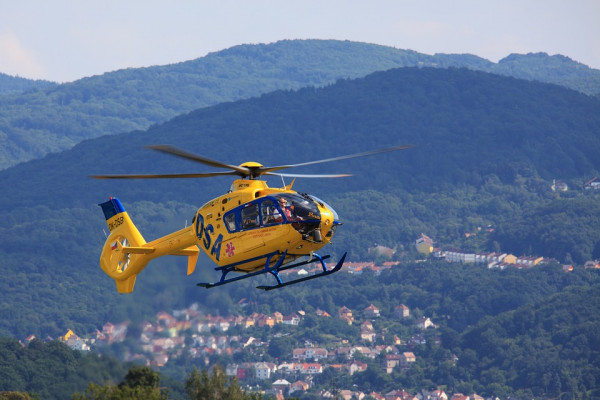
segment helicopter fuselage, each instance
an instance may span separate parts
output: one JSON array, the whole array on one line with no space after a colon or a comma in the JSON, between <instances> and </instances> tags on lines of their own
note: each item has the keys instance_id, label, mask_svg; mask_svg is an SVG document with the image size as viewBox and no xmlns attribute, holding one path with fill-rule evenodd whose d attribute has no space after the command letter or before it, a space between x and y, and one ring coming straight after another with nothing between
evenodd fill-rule
<instances>
[{"instance_id":1,"label":"helicopter fuselage","mask_svg":"<svg viewBox=\"0 0 600 400\"><path fill-rule=\"evenodd\" d=\"M220 267L234 264L237 271L250 272L265 267L264 257L269 254L287 254L283 263L289 262L298 257L311 254L330 242L339 222L337 215L331 207L313 196L298 193L287 188L269 188L264 180L237 179L233 184L230 192L206 203L196 213L193 222L193 227L197 240L196 245L201 249ZM272 261L278 261L276 256Z\"/></svg>"},{"instance_id":2,"label":"helicopter fuselage","mask_svg":"<svg viewBox=\"0 0 600 400\"><path fill-rule=\"evenodd\" d=\"M110 232L100 258L101 268L116 281L119 293L131 293L137 276L151 260L167 255L188 256L188 275L194 272L200 248L206 253L223 273L222 281L230 271L246 273L271 272L272 265L276 265L276 271L282 270L285 265L302 256L311 255L330 242L337 227L340 223L336 212L324 202L313 196L297 193L289 186L282 188L269 188L264 180L238 179L233 184L230 192L206 203L195 213L192 225L147 243L117 198L101 203ZM322 263L325 273L330 274Z\"/></svg>"}]
</instances>

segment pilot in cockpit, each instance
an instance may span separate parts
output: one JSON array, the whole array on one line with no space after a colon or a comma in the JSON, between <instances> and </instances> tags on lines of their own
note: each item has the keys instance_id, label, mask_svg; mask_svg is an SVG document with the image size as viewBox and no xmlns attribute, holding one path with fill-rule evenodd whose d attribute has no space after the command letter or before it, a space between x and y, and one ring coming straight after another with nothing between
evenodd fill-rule
<instances>
[{"instance_id":1,"label":"pilot in cockpit","mask_svg":"<svg viewBox=\"0 0 600 400\"><path fill-rule=\"evenodd\" d=\"M282 197L278 200L278 201L281 208L285 216L288 220L292 220L293 219L292 214L293 216L293 206L289 206L286 199Z\"/></svg>"}]
</instances>

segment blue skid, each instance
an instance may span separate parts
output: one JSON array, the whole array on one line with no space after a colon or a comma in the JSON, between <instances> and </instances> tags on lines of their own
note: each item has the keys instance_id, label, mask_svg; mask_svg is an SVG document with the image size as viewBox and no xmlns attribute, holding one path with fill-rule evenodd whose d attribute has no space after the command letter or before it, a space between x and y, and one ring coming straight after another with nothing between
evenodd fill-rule
<instances>
[{"instance_id":1,"label":"blue skid","mask_svg":"<svg viewBox=\"0 0 600 400\"><path fill-rule=\"evenodd\" d=\"M214 269L222 271L222 275L219 281L212 283L198 283L197 285L202 287L209 288L220 286L225 284L259 275L269 273L273 275L277 281L277 284L272 286L258 286L257 288L267 291L283 287L308 280L328 275L336 272L340 270L344 262L346 256L346 252L333 269L327 269L324 260L330 257L329 255L323 256L316 254L309 260L299 262L283 266L283 262L287 254L287 249L284 253L276 252L270 253L264 256L258 257L253 259L216 268ZM300 266L312 263L318 261L320 262L323 272L309 276L282 283L279 272ZM265 258L265 268L261 270L232 278L226 280L226 275L230 272L235 271L236 266L252 261L256 260L261 258ZM270 267L272 256L281 255L276 263Z\"/></svg>"}]
</instances>

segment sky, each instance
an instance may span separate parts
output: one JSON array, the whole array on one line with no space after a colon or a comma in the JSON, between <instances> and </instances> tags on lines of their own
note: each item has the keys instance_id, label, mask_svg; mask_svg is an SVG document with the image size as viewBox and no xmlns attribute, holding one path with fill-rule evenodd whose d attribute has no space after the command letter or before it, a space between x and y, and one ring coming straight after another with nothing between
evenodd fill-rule
<instances>
[{"instance_id":1,"label":"sky","mask_svg":"<svg viewBox=\"0 0 600 400\"><path fill-rule=\"evenodd\" d=\"M600 70L600 0L298 0L294 1L280 0L109 0L97 1L75 0L0 0L0 72L30 79L43 79L62 83L121 69L171 64L194 59L240 44L270 43L286 39L338 39L378 44L427 54L444 53L469 53L496 62L512 53L544 52L551 55L560 54Z\"/></svg>"}]
</instances>

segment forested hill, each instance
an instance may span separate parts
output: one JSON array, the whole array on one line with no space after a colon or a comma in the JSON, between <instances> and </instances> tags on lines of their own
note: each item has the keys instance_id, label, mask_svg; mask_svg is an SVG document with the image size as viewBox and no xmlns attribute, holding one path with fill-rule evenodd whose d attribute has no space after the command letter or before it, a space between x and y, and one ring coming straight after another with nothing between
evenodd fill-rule
<instances>
[{"instance_id":1,"label":"forested hill","mask_svg":"<svg viewBox=\"0 0 600 400\"><path fill-rule=\"evenodd\" d=\"M489 387L498 394L502 386L525 390L538 394L544 393L558 399L564 393L570 394L575 398L597 398L599 394L598 389L597 377L600 371L600 334L597 328L600 311L600 286L572 287L558 294L550 296L540 303L523 306L496 318L488 318L462 334L460 346L463 355L457 364L464 376ZM592 388L596 389L585 393Z\"/></svg>"},{"instance_id":2,"label":"forested hill","mask_svg":"<svg viewBox=\"0 0 600 400\"><path fill-rule=\"evenodd\" d=\"M131 200L169 201L175 198L202 199L220 192L229 185L226 178L198 181L192 185L181 182L99 181L88 179L89 174L124 173L191 172L203 167L144 149L146 145L167 143L232 164L239 164L253 158L267 164L296 163L406 143L417 147L403 152L304 169L298 173L313 173L323 169L354 173L354 178L334 181L310 180L313 190L336 192L366 188L383 191L394 189L432 192L445 191L461 185L482 185L492 178L504 184L519 184L521 178L533 178L550 183L553 178L582 183L600 170L600 138L597 134L600 124L600 100L561 87L461 69L402 68L373 74L361 79L345 80L320 89L308 88L297 91L277 91L257 98L200 109L147 130L84 141L70 151L52 155L2 171L0 182L12 194L0 198L3 210L46 204L48 198L68 198L71 205L91 204L109 190Z\"/></svg>"},{"instance_id":3,"label":"forested hill","mask_svg":"<svg viewBox=\"0 0 600 400\"><path fill-rule=\"evenodd\" d=\"M3 295L0 310L0 334L59 333L67 326L85 332L110 319L139 317L169 305L183 306L190 297L208 305L228 304L221 291L198 292L195 282L214 279L208 260L201 260L195 276L187 279L179 258L159 259L140 276L133 296L117 296L113 282L99 270L98 257L104 238L105 220L96 204L118 195L148 241L183 227L201 204L227 191L232 180L225 178L191 180L101 181L89 179L89 174L132 173L206 172L211 169L144 149L146 145L168 143L210 158L236 165L250 160L272 165L304 162L405 143L417 146L405 151L294 170L299 173L353 173L351 178L332 180L297 179L293 189L318 195L335 207L344 223L336 236L335 245L325 250L335 256L348 251L350 260L363 260L373 242L409 249L420 232L431 234L440 243L463 243L464 233L489 222L500 228L512 225L518 220L531 221L532 210L557 200L549 188L553 178L562 179L577 187L600 169L600 136L600 100L557 86L461 69L399 68L320 88L273 92L263 96L197 110L150 129L83 141L72 149L0 171L2 218L0 222L0 291ZM562 246L538 247L540 241L529 244L535 253L563 259L564 253L553 254L554 249L578 248L578 262L592 256L596 244L600 250L600 232L594 228L596 207L598 196L562 198L562 207L547 207L557 214L552 229ZM565 208L578 212L577 226L562 216ZM487 242L465 243L485 249ZM281 186L281 180L273 180L271 186ZM538 227L520 226L525 231Z\"/></svg>"},{"instance_id":4,"label":"forested hill","mask_svg":"<svg viewBox=\"0 0 600 400\"><path fill-rule=\"evenodd\" d=\"M46 89L52 86L56 86L58 84L53 82L42 80L34 80L18 77L8 75L0 72L0 96L10 94L16 94L39 89Z\"/></svg>"},{"instance_id":5,"label":"forested hill","mask_svg":"<svg viewBox=\"0 0 600 400\"><path fill-rule=\"evenodd\" d=\"M600 93L600 72L561 56L549 56L542 53L522 56L512 55L496 64L472 55L426 55L412 51L356 42L325 40L288 40L266 45L245 45L237 46L194 60L171 65L121 70L72 82L0 97L0 169L53 152L69 148L83 139L146 128L152 124L165 121L179 114L218 103L252 97L278 89L297 89L301 87L330 84L341 78L354 78L364 76L375 71L408 66L463 67L559 84L590 94Z\"/></svg>"},{"instance_id":6,"label":"forested hill","mask_svg":"<svg viewBox=\"0 0 600 400\"><path fill-rule=\"evenodd\" d=\"M308 339L317 346L331 343L332 338L352 338L358 336L363 315L360 311L374 304L382 317L371 320L375 327L392 333L377 341L389 344L393 335L408 337L407 326L393 317L395 307L403 303L410 308L413 318L423 315L431 318L437 326L422 333L428 344L410 346L419 363L409 371L387 373L381 367L383 355L374 360L363 359L368 365L367 371L349 376L333 375L331 370L315 376L314 385L330 386L334 376L340 388L357 386L367 393L374 390L384 394L399 387L415 394L422 389L443 386L447 392L475 393L488 397L528 399L557 398L566 393L578 399L594 399L598 397L600 365L599 356L600 290L599 273L581 269L566 273L557 265L524 270L509 269L489 271L484 266L432 263L407 263L377 276L368 270L361 275L340 273L333 279L320 279L284 290L267 293L255 290L250 280L219 288L219 293L227 293L221 298L206 295L206 291L198 291L193 301L198 302L213 315L217 308L223 315L280 312L287 315L301 309L306 312L300 324L287 331L275 328L276 335L266 327L246 330L248 335L265 338L271 343L261 357L265 361L281 362ZM28 391L46 399L65 399L75 392L83 392L90 381L102 385L106 381L119 382L125 374L125 365L117 363L109 357L72 351L61 343L35 340L24 348L16 340L0 339L0 390ZM183 398L183 382L193 366L198 366L201 360L181 355L173 358L162 371L161 386L169 388L170 398ZM334 316L342 305L354 311L355 322L352 326L336 318L320 318L315 310L323 310ZM141 330L131 323L126 344L113 344L113 351L120 355L138 339ZM210 363L225 365L239 359L239 354L236 358L213 356ZM434 336L441 339L441 345L433 345ZM254 356L246 355L243 360L258 361ZM243 298L244 308L234 305ZM176 378L165 380L167 374Z\"/></svg>"}]
</instances>

